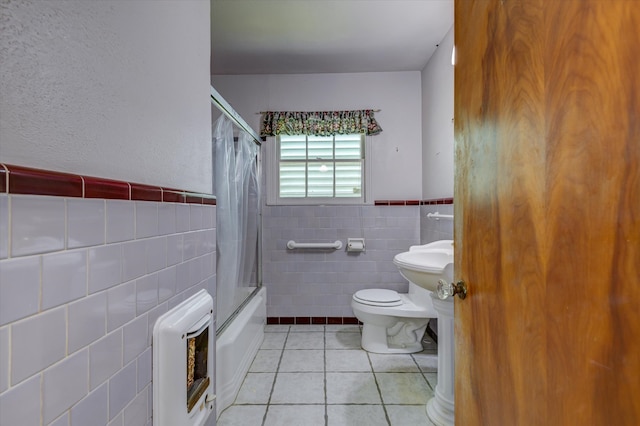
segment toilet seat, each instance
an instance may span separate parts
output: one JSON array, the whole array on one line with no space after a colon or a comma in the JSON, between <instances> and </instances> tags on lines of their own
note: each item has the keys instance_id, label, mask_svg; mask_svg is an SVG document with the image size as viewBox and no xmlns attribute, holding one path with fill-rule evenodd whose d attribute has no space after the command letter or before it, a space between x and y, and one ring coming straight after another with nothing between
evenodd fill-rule
<instances>
[{"instance_id":1,"label":"toilet seat","mask_svg":"<svg viewBox=\"0 0 640 426\"><path fill-rule=\"evenodd\" d=\"M353 296L353 298L356 302L371 306L388 307L396 307L402 305L403 302L400 296L396 291L387 289L364 289L356 292Z\"/></svg>"}]
</instances>

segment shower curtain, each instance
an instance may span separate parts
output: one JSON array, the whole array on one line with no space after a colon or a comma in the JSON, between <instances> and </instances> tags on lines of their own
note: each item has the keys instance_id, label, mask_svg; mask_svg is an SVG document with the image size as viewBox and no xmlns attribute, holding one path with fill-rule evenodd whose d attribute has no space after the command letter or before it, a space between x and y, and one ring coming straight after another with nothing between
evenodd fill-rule
<instances>
[{"instance_id":1,"label":"shower curtain","mask_svg":"<svg viewBox=\"0 0 640 426\"><path fill-rule=\"evenodd\" d=\"M217 330L221 329L247 297L260 285L258 266L260 209L260 185L258 169L259 147L247 133L241 130L234 141L234 128L232 123L224 114L215 122L213 135L214 141L214 186L216 198L217 262L216 318Z\"/></svg>"}]
</instances>

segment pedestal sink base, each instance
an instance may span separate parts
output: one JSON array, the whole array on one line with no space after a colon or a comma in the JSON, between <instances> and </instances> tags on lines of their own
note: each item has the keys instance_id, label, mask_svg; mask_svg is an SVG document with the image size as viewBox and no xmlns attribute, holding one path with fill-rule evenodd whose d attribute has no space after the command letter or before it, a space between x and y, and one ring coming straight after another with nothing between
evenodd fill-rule
<instances>
[{"instance_id":1,"label":"pedestal sink base","mask_svg":"<svg viewBox=\"0 0 640 426\"><path fill-rule=\"evenodd\" d=\"M446 407L442 400L438 401L436 396L427 402L426 408L427 416L435 425L440 426L454 426L454 421L453 404L451 404L451 407Z\"/></svg>"},{"instance_id":2,"label":"pedestal sink base","mask_svg":"<svg viewBox=\"0 0 640 426\"><path fill-rule=\"evenodd\" d=\"M438 373L437 371L438 382L435 391L435 396L427 402L426 411L429 418L433 423L439 426L454 426L454 325L453 321L454 313L454 305L452 297L441 301L433 292L431 295L434 307L438 315Z\"/></svg>"}]
</instances>

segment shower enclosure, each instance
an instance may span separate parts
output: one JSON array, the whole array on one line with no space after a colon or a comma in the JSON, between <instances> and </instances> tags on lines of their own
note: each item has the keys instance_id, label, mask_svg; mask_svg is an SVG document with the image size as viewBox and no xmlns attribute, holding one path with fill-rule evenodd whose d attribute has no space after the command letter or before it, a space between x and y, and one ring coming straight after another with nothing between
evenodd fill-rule
<instances>
[{"instance_id":1,"label":"shower enclosure","mask_svg":"<svg viewBox=\"0 0 640 426\"><path fill-rule=\"evenodd\" d=\"M215 361L216 407L217 414L232 403L264 337L264 325L266 321L266 289L261 286L261 230L260 139L256 134L212 86L211 91L212 104L216 107L214 111L213 142L214 192L216 196L217 263L216 268L216 357Z\"/></svg>"},{"instance_id":2,"label":"shower enclosure","mask_svg":"<svg viewBox=\"0 0 640 426\"><path fill-rule=\"evenodd\" d=\"M259 147L246 132L241 130L234 132L233 123L225 116L221 116L215 123L213 135L214 143L214 184L217 206L216 210L217 254L217 292L216 315L217 328L220 333L228 324L234 314L260 285L260 271L259 266L260 250L260 204Z\"/></svg>"}]
</instances>

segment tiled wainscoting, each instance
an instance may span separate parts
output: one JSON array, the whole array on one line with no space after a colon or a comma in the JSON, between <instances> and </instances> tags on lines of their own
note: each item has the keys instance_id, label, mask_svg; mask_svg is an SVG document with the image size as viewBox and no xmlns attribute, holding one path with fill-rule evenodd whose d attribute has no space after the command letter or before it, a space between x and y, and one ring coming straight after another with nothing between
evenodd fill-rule
<instances>
[{"instance_id":1,"label":"tiled wainscoting","mask_svg":"<svg viewBox=\"0 0 640 426\"><path fill-rule=\"evenodd\" d=\"M9 185L2 185L4 193L0 195L0 425L40 426L90 425L137 426L151 425L152 395L151 332L156 318L203 287L215 296L215 206L183 202L156 202L83 197L12 194Z\"/></svg>"},{"instance_id":2,"label":"tiled wainscoting","mask_svg":"<svg viewBox=\"0 0 640 426\"><path fill-rule=\"evenodd\" d=\"M454 223L452 219L443 218L439 219L429 218L426 216L430 213L438 213L448 215L454 215L454 206L452 202L445 204L428 204L420 206L420 240L422 245L431 242L441 240L453 240L453 235Z\"/></svg>"},{"instance_id":3,"label":"tiled wainscoting","mask_svg":"<svg viewBox=\"0 0 640 426\"><path fill-rule=\"evenodd\" d=\"M352 294L361 289L373 287L387 288L406 293L408 286L406 280L400 275L392 261L396 254L420 242L419 215L420 205L385 205L381 206L267 206L263 212L263 284L268 288L267 317L354 317L350 304ZM289 240L300 242L325 242L342 241L344 247L339 250L287 250L286 245ZM365 237L366 251L358 253L348 253L345 248L348 237Z\"/></svg>"},{"instance_id":4,"label":"tiled wainscoting","mask_svg":"<svg viewBox=\"0 0 640 426\"><path fill-rule=\"evenodd\" d=\"M306 323L327 324L338 323L338 318L354 318L350 305L352 295L360 289L376 287L406 292L408 285L393 263L393 257L398 253L407 250L409 246L444 239L453 239L453 221L449 219L427 219L427 213L453 214L453 199L443 199L422 201L408 200L377 201L375 206L266 206L263 213L263 283L268 289L267 316L278 319L281 324L301 324ZM300 242L325 242L342 241L344 247L339 250L287 250L286 245L289 240ZM359 253L348 253L345 248L348 237L365 237L366 251Z\"/></svg>"}]
</instances>

